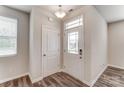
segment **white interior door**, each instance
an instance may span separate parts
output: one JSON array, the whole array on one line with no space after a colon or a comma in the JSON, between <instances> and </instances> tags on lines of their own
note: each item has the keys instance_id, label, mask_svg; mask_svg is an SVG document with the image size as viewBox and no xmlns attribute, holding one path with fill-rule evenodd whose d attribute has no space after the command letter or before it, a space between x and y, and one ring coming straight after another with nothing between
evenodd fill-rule
<instances>
[{"instance_id":1,"label":"white interior door","mask_svg":"<svg viewBox=\"0 0 124 93\"><path fill-rule=\"evenodd\" d=\"M65 40L64 45L64 65L65 69L64 67L65 72L66 72L71 75L80 80L83 81L84 77L84 41L83 37L84 39L83 34L84 36L82 26L79 27L73 28L65 31L64 34L65 32L64 38L64 42Z\"/></svg>"},{"instance_id":2,"label":"white interior door","mask_svg":"<svg viewBox=\"0 0 124 93\"><path fill-rule=\"evenodd\" d=\"M60 38L59 31L56 30L56 29L45 27L43 25L42 32L42 55L43 69L43 77L45 77L54 73L58 72L60 63L59 59L61 58L59 58L60 54L60 50L59 48L60 44L59 46L60 42Z\"/></svg>"}]
</instances>

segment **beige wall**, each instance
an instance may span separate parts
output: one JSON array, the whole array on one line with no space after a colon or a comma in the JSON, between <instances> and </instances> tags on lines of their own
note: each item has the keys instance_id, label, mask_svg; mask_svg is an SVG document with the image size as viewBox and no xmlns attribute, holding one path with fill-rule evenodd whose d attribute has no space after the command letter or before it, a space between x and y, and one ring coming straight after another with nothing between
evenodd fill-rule
<instances>
[{"instance_id":1,"label":"beige wall","mask_svg":"<svg viewBox=\"0 0 124 93\"><path fill-rule=\"evenodd\" d=\"M108 25L108 48L109 60L109 64L115 66L115 67L124 68L124 21L122 21L118 22L112 23Z\"/></svg>"},{"instance_id":2,"label":"beige wall","mask_svg":"<svg viewBox=\"0 0 124 93\"><path fill-rule=\"evenodd\" d=\"M18 33L17 39L18 37L17 46L17 52L18 52L16 56L4 57L0 57L0 82L5 81L9 79L11 79L18 76L22 75L28 72L28 49L29 51L28 44L29 41L28 40L29 36L28 38L29 32L29 16L28 14L23 12L17 11L13 9L2 6L0 6L0 16L6 16L12 18L17 18L18 20L18 31L17 35Z\"/></svg>"}]
</instances>

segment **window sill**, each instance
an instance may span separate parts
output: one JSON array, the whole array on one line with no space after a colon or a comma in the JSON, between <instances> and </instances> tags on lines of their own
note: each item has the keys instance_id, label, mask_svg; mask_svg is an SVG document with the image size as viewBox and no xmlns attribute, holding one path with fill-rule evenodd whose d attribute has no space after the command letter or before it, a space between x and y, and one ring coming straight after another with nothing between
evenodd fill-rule
<instances>
[{"instance_id":1,"label":"window sill","mask_svg":"<svg viewBox=\"0 0 124 93\"><path fill-rule=\"evenodd\" d=\"M9 54L5 55L0 55L0 58L10 57L17 56L17 54Z\"/></svg>"}]
</instances>

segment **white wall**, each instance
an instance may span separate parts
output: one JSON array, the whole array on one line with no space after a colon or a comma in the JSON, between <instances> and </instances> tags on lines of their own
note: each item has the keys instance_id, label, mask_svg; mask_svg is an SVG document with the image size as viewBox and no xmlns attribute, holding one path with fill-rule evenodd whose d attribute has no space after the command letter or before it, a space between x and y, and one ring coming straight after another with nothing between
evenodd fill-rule
<instances>
[{"instance_id":1,"label":"white wall","mask_svg":"<svg viewBox=\"0 0 124 93\"><path fill-rule=\"evenodd\" d=\"M42 70L43 72L42 63L42 58L41 60L42 54L42 25L54 26L59 29L61 29L60 24L60 20L59 20L51 13L49 11L43 10L42 9L38 7L34 7L31 12L30 21L31 19L30 24L30 61L29 65L30 71L30 76L32 80L32 82L34 82L42 78L42 73L43 75ZM53 18L53 22L51 22L48 20L48 16L49 17Z\"/></svg>"},{"instance_id":2,"label":"white wall","mask_svg":"<svg viewBox=\"0 0 124 93\"><path fill-rule=\"evenodd\" d=\"M89 84L92 85L93 85L105 69L107 66L107 39L108 41L107 36L108 38L107 33L107 24L105 20L104 19L94 7L90 7L88 11L87 12L87 18L85 18L86 23L85 28L85 29L87 32L86 37L90 39L89 42L88 47L89 45L89 51L88 55L86 50L86 56L89 55L90 59L89 57L90 65L89 63L90 75L90 79ZM85 44L87 41L88 40L85 40ZM88 59L87 60L88 62Z\"/></svg>"},{"instance_id":3,"label":"white wall","mask_svg":"<svg viewBox=\"0 0 124 93\"><path fill-rule=\"evenodd\" d=\"M92 84L95 83L95 82L98 78L103 72L106 69L107 65L107 47L108 37L107 33L108 35L107 28L107 24L103 17L95 10L97 9L92 9L92 11L90 11L90 15L92 15L90 19L89 27L89 31L91 31L91 74L92 72L91 76L91 80Z\"/></svg>"},{"instance_id":4,"label":"white wall","mask_svg":"<svg viewBox=\"0 0 124 93\"><path fill-rule=\"evenodd\" d=\"M122 21L118 22L112 23L108 25L108 47L109 61L108 59L109 64L117 67L124 68L124 21Z\"/></svg>"},{"instance_id":5,"label":"white wall","mask_svg":"<svg viewBox=\"0 0 124 93\"><path fill-rule=\"evenodd\" d=\"M13 9L2 6L0 6L0 16L6 16L12 18L17 18L18 20L18 31L17 35L18 33L17 39L18 37L17 46L17 50L18 54L16 56L4 57L0 57L0 82L5 81L9 79L11 79L17 76L23 75L28 72L28 48L29 50L28 46L28 42L29 28L29 16L28 14L23 12L17 11Z\"/></svg>"},{"instance_id":6,"label":"white wall","mask_svg":"<svg viewBox=\"0 0 124 93\"><path fill-rule=\"evenodd\" d=\"M82 8L74 11L64 18L63 21L69 19L67 18L73 17L78 15L83 14L84 20L84 24L85 36L84 41L85 39L85 51L84 49L85 54L84 71L85 69L84 76L85 80L83 81L89 85L92 85L95 81L96 79L104 69L106 67L107 63L107 24L103 17L99 14L93 6L83 6Z\"/></svg>"}]
</instances>

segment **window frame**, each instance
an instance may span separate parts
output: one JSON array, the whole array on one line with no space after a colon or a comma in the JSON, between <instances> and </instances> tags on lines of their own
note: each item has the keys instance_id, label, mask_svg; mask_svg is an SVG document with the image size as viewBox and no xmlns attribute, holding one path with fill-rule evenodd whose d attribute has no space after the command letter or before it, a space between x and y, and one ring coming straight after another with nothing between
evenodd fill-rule
<instances>
[{"instance_id":1,"label":"window frame","mask_svg":"<svg viewBox=\"0 0 124 93\"><path fill-rule=\"evenodd\" d=\"M11 54L0 55L0 58L9 57L17 56L18 54L18 25L19 21L18 18L12 17L1 15L0 16L1 17L6 18L11 20L15 20L17 24L16 25L16 47L15 51L17 51L15 53Z\"/></svg>"}]
</instances>

